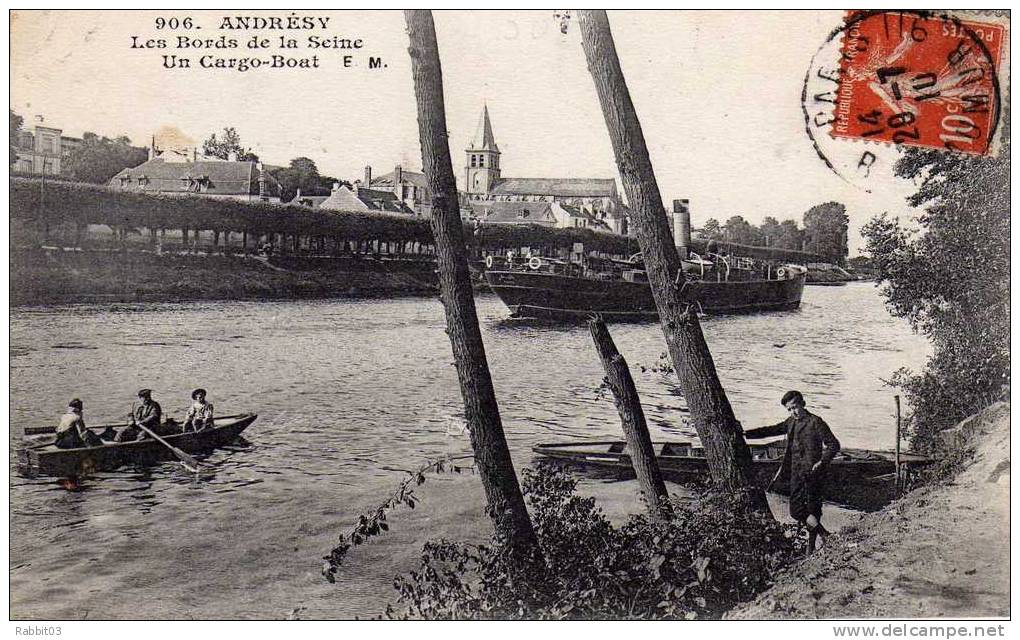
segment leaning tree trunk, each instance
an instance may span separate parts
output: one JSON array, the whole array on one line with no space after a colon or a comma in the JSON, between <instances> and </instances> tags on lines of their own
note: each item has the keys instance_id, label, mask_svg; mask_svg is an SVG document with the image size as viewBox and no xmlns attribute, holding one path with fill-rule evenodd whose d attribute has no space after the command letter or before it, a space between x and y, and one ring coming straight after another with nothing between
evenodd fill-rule
<instances>
[{"instance_id":1,"label":"leaning tree trunk","mask_svg":"<svg viewBox=\"0 0 1020 640\"><path fill-rule=\"evenodd\" d=\"M650 515L655 520L669 515L668 494L659 468L643 411L637 391L625 359L618 351L605 323L600 318L589 320L589 327L606 374L606 381L614 398L628 446L629 455Z\"/></svg>"},{"instance_id":2,"label":"leaning tree trunk","mask_svg":"<svg viewBox=\"0 0 1020 640\"><path fill-rule=\"evenodd\" d=\"M544 562L516 475L504 433L476 314L459 209L458 192L452 167L447 130L441 68L433 18L430 11L408 10L404 13L408 30L423 166L433 198L431 225L437 249L437 264L446 320L475 458L497 533L507 541L517 567L524 570L542 569Z\"/></svg>"},{"instance_id":3,"label":"leaning tree trunk","mask_svg":"<svg viewBox=\"0 0 1020 640\"><path fill-rule=\"evenodd\" d=\"M733 493L746 493L755 508L768 509L763 491L754 487L750 453L718 376L694 308L684 294L680 258L675 248L640 124L621 69L606 12L587 10L578 14L583 47L599 98L615 154L618 167L636 226L636 231L669 352L696 429L705 449L708 464L715 484Z\"/></svg>"}]
</instances>

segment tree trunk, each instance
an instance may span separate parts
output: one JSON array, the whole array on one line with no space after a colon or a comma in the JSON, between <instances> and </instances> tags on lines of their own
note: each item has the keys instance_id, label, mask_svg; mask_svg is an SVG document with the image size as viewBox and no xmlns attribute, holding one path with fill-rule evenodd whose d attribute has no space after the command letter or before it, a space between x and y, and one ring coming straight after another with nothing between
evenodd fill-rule
<instances>
[{"instance_id":1,"label":"tree trunk","mask_svg":"<svg viewBox=\"0 0 1020 640\"><path fill-rule=\"evenodd\" d=\"M589 321L589 328L606 373L606 381L614 397L615 404L621 418L622 427L627 441L629 455L651 517L657 519L669 514L668 494L657 461L638 394L624 357L619 353L604 322L597 318Z\"/></svg>"},{"instance_id":2,"label":"tree trunk","mask_svg":"<svg viewBox=\"0 0 1020 640\"><path fill-rule=\"evenodd\" d=\"M458 204L458 192L452 167L446 123L441 67L432 13L424 10L409 10L404 12L408 30L423 165L434 203L431 225L438 253L437 263L448 332L450 338L475 459L487 498L488 507L497 531L507 542L517 568L524 571L541 570L545 565L517 478L505 437L477 318Z\"/></svg>"},{"instance_id":3,"label":"tree trunk","mask_svg":"<svg viewBox=\"0 0 1020 640\"><path fill-rule=\"evenodd\" d=\"M768 509L763 491L753 485L750 452L719 379L694 308L675 282L683 282L680 259L674 245L642 130L621 69L606 12L587 10L577 12L583 47L599 98L615 154L618 168L637 229L637 235L668 348L682 390L691 412L692 420L704 447L712 478L716 485L733 493L745 493L753 508Z\"/></svg>"}]
</instances>

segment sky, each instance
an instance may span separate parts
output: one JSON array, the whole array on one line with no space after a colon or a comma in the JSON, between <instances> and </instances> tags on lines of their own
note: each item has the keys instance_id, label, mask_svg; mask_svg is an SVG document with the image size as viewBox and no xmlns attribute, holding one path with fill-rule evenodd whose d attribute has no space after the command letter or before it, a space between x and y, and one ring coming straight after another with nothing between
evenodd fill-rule
<instances>
[{"instance_id":1,"label":"sky","mask_svg":"<svg viewBox=\"0 0 1020 640\"><path fill-rule=\"evenodd\" d=\"M323 173L355 181L370 164L376 176L400 166L421 170L415 102L402 12L258 11L225 10L212 12L86 11L22 11L11 17L11 108L32 126L38 119L75 137L87 130L110 136L124 134L144 146L159 127L173 126L198 141L229 125L268 163L283 165L298 155L313 158ZM805 130L800 91L813 57L842 18L840 11L676 11L672 12L610 12L610 20L624 72L641 122L664 202L688 197L695 227L712 217L723 222L733 214L759 224L766 215L799 221L812 205L831 200L846 204L851 220L850 255L860 250L859 228L875 214L912 215L905 199L916 187L891 176L869 182L870 192L835 175L818 156ZM552 11L483 12L441 11L435 13L455 174L463 180L464 151L474 134L483 104L488 106L505 177L618 177L612 150L581 46L576 18L563 35ZM276 41L281 34L304 41L308 35L363 39L363 48L353 52L296 50L267 52L304 57L319 53L320 69L260 69L245 71L196 68L199 56L246 57L256 53L243 47L253 34ZM224 16L329 18L328 28L304 31L227 31L219 29ZM206 38L235 37L242 47L234 50L132 49L132 38L173 40L177 35ZM157 18L191 16L202 30L156 29ZM191 56L193 69L164 69L162 55ZM368 55L382 58L386 68L368 70ZM342 53L353 53L355 67L342 68Z\"/></svg>"}]
</instances>

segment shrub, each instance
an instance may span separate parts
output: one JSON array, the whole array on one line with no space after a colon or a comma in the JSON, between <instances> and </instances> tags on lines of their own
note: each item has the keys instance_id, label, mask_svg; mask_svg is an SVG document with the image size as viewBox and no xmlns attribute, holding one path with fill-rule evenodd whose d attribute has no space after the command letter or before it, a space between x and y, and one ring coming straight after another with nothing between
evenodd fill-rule
<instances>
[{"instance_id":1,"label":"shrub","mask_svg":"<svg viewBox=\"0 0 1020 640\"><path fill-rule=\"evenodd\" d=\"M424 547L419 569L394 580L400 597L396 607L388 610L389 617L435 619L674 619L717 618L737 603L750 599L769 585L775 572L793 558L795 543L792 527L780 525L769 516L747 511L726 495L708 494L693 502L673 500L671 518L656 522L645 516L632 516L623 526L614 526L597 506L594 499L576 496L576 482L557 469L544 465L537 470L525 470L523 487L548 569L541 575L521 575L513 570L505 545L497 538L482 546L443 540L431 541Z\"/></svg>"},{"instance_id":2,"label":"shrub","mask_svg":"<svg viewBox=\"0 0 1020 640\"><path fill-rule=\"evenodd\" d=\"M917 218L917 229L905 229L898 220L883 215L871 220L862 230L890 312L904 318L933 344L933 354L922 373L900 370L893 381L903 390L912 409L906 423L913 447L924 452L940 452L937 434L1004 396L1010 381L1010 291L1009 142L997 158L977 158L934 150L910 150L897 166L897 173L920 184L918 192L909 200L914 206L927 205L927 209Z\"/></svg>"}]
</instances>

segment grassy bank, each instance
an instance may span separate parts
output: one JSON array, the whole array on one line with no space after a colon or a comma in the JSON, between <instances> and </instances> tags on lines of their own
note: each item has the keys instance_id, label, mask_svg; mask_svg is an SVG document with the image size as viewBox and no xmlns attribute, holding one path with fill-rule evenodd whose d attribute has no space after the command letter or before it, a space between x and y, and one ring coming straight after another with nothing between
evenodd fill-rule
<instances>
[{"instance_id":1,"label":"grassy bank","mask_svg":"<svg viewBox=\"0 0 1020 640\"><path fill-rule=\"evenodd\" d=\"M10 255L11 304L15 306L101 301L163 301L365 297L385 297L405 295L431 295L437 291L434 265L425 261L380 260L369 257L341 259L268 262L249 257L221 255L160 255L144 252L125 252L13 250Z\"/></svg>"},{"instance_id":2,"label":"grassy bank","mask_svg":"<svg viewBox=\"0 0 1020 640\"><path fill-rule=\"evenodd\" d=\"M1009 436L1010 404L998 403L962 423L948 435L954 445L973 449L973 459L952 482L916 490L877 513L862 515L847 524L823 551L788 569L773 586L754 601L731 612L731 619L909 618L1009 616Z\"/></svg>"}]
</instances>

